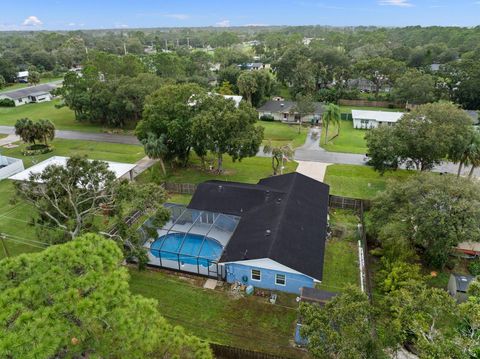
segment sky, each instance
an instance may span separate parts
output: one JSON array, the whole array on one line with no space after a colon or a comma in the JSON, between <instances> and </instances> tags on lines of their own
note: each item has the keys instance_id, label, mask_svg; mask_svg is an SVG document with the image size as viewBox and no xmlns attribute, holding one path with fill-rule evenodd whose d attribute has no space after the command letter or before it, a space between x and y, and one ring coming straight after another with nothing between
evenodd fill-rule
<instances>
[{"instance_id":1,"label":"sky","mask_svg":"<svg viewBox=\"0 0 480 359\"><path fill-rule=\"evenodd\" d=\"M23 0L19 3L9 0L0 0L0 31L13 30L65 30L90 29L216 26L220 27L258 25L321 25L344 26L368 25L383 26L433 25L446 26L480 26L480 0L327 0L214 0L77 0Z\"/></svg>"}]
</instances>

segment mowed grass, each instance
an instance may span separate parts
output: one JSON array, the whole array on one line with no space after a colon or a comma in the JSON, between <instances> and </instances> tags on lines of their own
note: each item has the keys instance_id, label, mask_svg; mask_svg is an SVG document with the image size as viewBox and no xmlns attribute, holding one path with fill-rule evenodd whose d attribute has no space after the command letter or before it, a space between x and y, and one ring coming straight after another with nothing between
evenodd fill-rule
<instances>
[{"instance_id":1,"label":"mowed grass","mask_svg":"<svg viewBox=\"0 0 480 359\"><path fill-rule=\"evenodd\" d=\"M325 128L322 128L322 134L320 143L321 147L328 151L335 152L349 153L364 154L368 152L365 139L364 137L368 130L356 129L353 128L353 121L343 120L340 123L340 135L332 139L337 132L337 128L333 126L330 126L328 134L328 140L325 145L325 134L326 136Z\"/></svg>"},{"instance_id":2,"label":"mowed grass","mask_svg":"<svg viewBox=\"0 0 480 359\"><path fill-rule=\"evenodd\" d=\"M143 182L158 182L193 183L197 184L209 180L214 180L233 181L249 183L257 183L259 179L271 176L273 172L270 158L252 157L243 159L242 161L233 162L229 156L225 154L223 163L225 171L221 174L217 174L211 171L202 169L200 159L192 153L189 164L186 168L180 167L171 168L167 167L167 177L163 176L159 164L157 164L137 177L137 180ZM292 172L296 170L298 164L295 162L287 162L284 173ZM217 162L209 162L215 166Z\"/></svg>"},{"instance_id":3,"label":"mowed grass","mask_svg":"<svg viewBox=\"0 0 480 359\"><path fill-rule=\"evenodd\" d=\"M359 106L345 106L341 105L339 106L340 108L342 113L351 113L352 110L356 110L377 111L398 112L403 112L404 110L405 109L397 108L379 107Z\"/></svg>"},{"instance_id":4,"label":"mowed grass","mask_svg":"<svg viewBox=\"0 0 480 359\"><path fill-rule=\"evenodd\" d=\"M22 151L27 145L22 143L17 148L2 149L2 154L8 156L22 159L26 168L34 164L53 156L65 156L69 157L74 155L85 156L92 159L119 162L134 163L145 156L144 151L142 146L100 142L92 141L55 139L52 143L54 150L50 153L33 156L23 156Z\"/></svg>"},{"instance_id":5,"label":"mowed grass","mask_svg":"<svg viewBox=\"0 0 480 359\"><path fill-rule=\"evenodd\" d=\"M259 125L265 128L264 135L264 145L270 141L274 146L280 146L290 144L294 148L302 146L305 142L308 131L308 127L302 126L301 125L299 134L299 126L287 124L276 121L277 122L258 121L257 125Z\"/></svg>"},{"instance_id":6,"label":"mowed grass","mask_svg":"<svg viewBox=\"0 0 480 359\"><path fill-rule=\"evenodd\" d=\"M359 285L359 275L358 252L356 238L357 240L357 223L360 221L354 212L343 210L332 210L330 213L330 220L332 231L332 237L326 243L324 261L324 266L322 283L316 287L334 292L340 292L350 285Z\"/></svg>"},{"instance_id":7,"label":"mowed grass","mask_svg":"<svg viewBox=\"0 0 480 359\"><path fill-rule=\"evenodd\" d=\"M138 271L130 268L130 288L134 293L158 300L158 309L170 323L184 327L188 332L208 341L238 347L290 357L307 357L303 351L296 350L289 344L292 339L297 312L295 308L286 307L268 304L266 298L252 297L233 299L226 291L212 290L206 290L191 283L188 278L182 278L176 275L158 271ZM288 295L280 293L279 297Z\"/></svg>"},{"instance_id":8,"label":"mowed grass","mask_svg":"<svg viewBox=\"0 0 480 359\"><path fill-rule=\"evenodd\" d=\"M391 172L387 172L382 176L371 167L367 166L345 165L329 165L327 169L324 182L330 185L330 193L336 195L355 198L367 199L371 199L380 191L384 190L389 179L398 179L402 180L413 174L415 171L399 170Z\"/></svg>"},{"instance_id":9,"label":"mowed grass","mask_svg":"<svg viewBox=\"0 0 480 359\"><path fill-rule=\"evenodd\" d=\"M60 103L60 99L55 99L55 100L48 102L26 104L18 107L0 107L0 125L4 125L13 126L18 119L25 118L29 118L32 120L47 119L53 122L58 130L71 130L89 132L99 132L103 131L101 126L94 125L87 123L82 123L75 120L74 112L67 107L56 108L55 105Z\"/></svg>"}]
</instances>

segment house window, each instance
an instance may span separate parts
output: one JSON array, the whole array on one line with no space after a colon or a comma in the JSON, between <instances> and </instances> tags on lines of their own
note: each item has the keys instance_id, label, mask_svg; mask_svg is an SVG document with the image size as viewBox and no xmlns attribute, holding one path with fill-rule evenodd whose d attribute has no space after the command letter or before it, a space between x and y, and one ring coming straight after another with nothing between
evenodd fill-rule
<instances>
[{"instance_id":1,"label":"house window","mask_svg":"<svg viewBox=\"0 0 480 359\"><path fill-rule=\"evenodd\" d=\"M283 274L276 274L275 277L275 284L278 285L285 286L286 284L286 276Z\"/></svg>"},{"instance_id":2,"label":"house window","mask_svg":"<svg viewBox=\"0 0 480 359\"><path fill-rule=\"evenodd\" d=\"M260 281L261 279L261 271L257 269L252 269L251 272L251 279L255 281Z\"/></svg>"}]
</instances>

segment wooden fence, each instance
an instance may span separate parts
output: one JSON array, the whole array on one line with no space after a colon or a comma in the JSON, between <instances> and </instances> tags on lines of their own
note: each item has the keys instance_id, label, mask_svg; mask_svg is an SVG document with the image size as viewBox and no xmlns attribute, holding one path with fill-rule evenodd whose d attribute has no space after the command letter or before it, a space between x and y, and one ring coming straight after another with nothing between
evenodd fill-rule
<instances>
[{"instance_id":1,"label":"wooden fence","mask_svg":"<svg viewBox=\"0 0 480 359\"><path fill-rule=\"evenodd\" d=\"M195 191L197 186L196 184L188 183L174 183L167 182L163 183L163 185L164 189L168 192L169 192L177 194L187 194L192 195Z\"/></svg>"},{"instance_id":2,"label":"wooden fence","mask_svg":"<svg viewBox=\"0 0 480 359\"><path fill-rule=\"evenodd\" d=\"M214 354L215 358L220 359L287 359L287 357L283 357L265 353L258 352L240 348L227 346L213 343L210 343L210 346Z\"/></svg>"},{"instance_id":3,"label":"wooden fence","mask_svg":"<svg viewBox=\"0 0 480 359\"><path fill-rule=\"evenodd\" d=\"M370 208L370 201L361 199L351 198L333 195L330 195L329 202L329 207L339 209L345 209L357 211L359 212L364 209L367 210Z\"/></svg>"},{"instance_id":4,"label":"wooden fence","mask_svg":"<svg viewBox=\"0 0 480 359\"><path fill-rule=\"evenodd\" d=\"M380 101L358 100L354 100L340 99L338 102L339 105L349 106L370 107L396 108L405 108L405 104L396 102Z\"/></svg>"}]
</instances>

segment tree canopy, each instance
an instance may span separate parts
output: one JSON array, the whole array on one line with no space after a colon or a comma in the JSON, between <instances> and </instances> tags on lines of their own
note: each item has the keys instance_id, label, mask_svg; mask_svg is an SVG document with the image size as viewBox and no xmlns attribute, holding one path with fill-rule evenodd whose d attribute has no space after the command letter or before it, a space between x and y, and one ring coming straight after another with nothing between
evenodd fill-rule
<instances>
[{"instance_id":1,"label":"tree canopy","mask_svg":"<svg viewBox=\"0 0 480 359\"><path fill-rule=\"evenodd\" d=\"M194 337L188 335L179 327L173 327L158 313L156 301L131 294L128 285L128 271L120 265L123 259L122 253L115 243L93 234L87 234L74 241L65 244L53 246L39 253L29 253L0 261L0 304L2 308L0 316L0 356L7 358L57 358L61 357L76 358L134 358L157 357L160 352L162 357L207 358L213 357L207 345Z\"/></svg>"}]
</instances>

